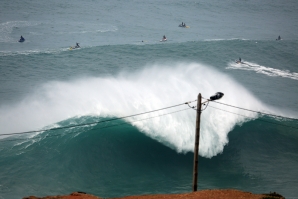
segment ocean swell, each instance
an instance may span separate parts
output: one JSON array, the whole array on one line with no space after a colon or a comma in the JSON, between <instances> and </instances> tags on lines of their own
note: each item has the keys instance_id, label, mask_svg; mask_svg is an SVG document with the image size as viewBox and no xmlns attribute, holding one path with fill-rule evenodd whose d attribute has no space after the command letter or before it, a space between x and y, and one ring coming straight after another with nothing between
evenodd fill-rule
<instances>
[{"instance_id":1,"label":"ocean swell","mask_svg":"<svg viewBox=\"0 0 298 199\"><path fill-rule=\"evenodd\" d=\"M13 133L41 129L49 125L74 117L88 116L111 117L122 117L155 110L195 100L200 92L205 99L219 91L225 94L220 102L260 111L267 108L247 90L230 77L209 66L197 63L179 63L177 64L158 64L149 66L138 72L130 73L124 71L113 77L86 77L67 82L59 81L45 83L35 92L17 104L0 107L0 133ZM193 150L196 113L193 109L184 110L189 106L182 105L177 107L139 116L125 118L125 120L138 128L141 132L179 152L185 153ZM249 120L237 114L243 111L218 104L210 103L214 108L208 107L202 112L201 121L200 155L206 157L212 157L222 152L224 147L228 142L228 133L237 125ZM252 119L257 117L256 113L248 112L244 114ZM228 114L215 108L220 108L236 114ZM195 106L196 102L190 105Z\"/></svg>"}]
</instances>

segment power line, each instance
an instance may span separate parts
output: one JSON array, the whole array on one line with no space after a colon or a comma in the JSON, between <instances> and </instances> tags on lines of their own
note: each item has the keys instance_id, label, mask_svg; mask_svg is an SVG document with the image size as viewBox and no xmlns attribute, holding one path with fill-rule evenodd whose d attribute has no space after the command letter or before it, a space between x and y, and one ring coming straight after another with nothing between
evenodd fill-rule
<instances>
[{"instance_id":1,"label":"power line","mask_svg":"<svg viewBox=\"0 0 298 199\"><path fill-rule=\"evenodd\" d=\"M117 120L125 119L126 118L133 117L146 114L155 112L172 108L187 104L189 106L188 110L190 108L195 109L196 106L192 106L192 108L189 104L194 102L198 100L194 100L192 101L191 101L175 105L162 108L154 110L136 114L131 115L118 118L115 118L101 121L95 122L86 123L61 127L52 128L48 129L38 130L23 132L14 133L0 134L0 136L15 135L25 134L34 133L45 131L58 130L62 129L78 127L85 126L102 123L109 122ZM298 120L298 119L294 118L291 118L277 115L265 113L264 112L256 111L231 105L215 101L210 101L235 108L252 112L260 114L272 116L289 119L294 120ZM238 114L228 111L217 108L210 106L211 107L217 109L234 114L246 117L250 117ZM263 121L274 124L280 125L282 124L278 124L276 123L263 120L261 121ZM207 106L203 109L205 110L206 109L208 105L210 100L209 100L206 98L203 99L207 99ZM296 127L289 126L285 125L281 125L287 127L294 128L296 129ZM205 101L204 105L206 103Z\"/></svg>"},{"instance_id":2,"label":"power line","mask_svg":"<svg viewBox=\"0 0 298 199\"><path fill-rule=\"evenodd\" d=\"M298 129L297 127L295 127L287 125L277 123L273 122L272 122L258 118L259 121L260 119L260 121L269 123L273 124L287 127L295 129ZM248 116L243 115L236 113L231 112L226 110L221 109L216 107L210 106L211 107L215 109L216 109L227 112L233 114L249 118L256 119L256 118Z\"/></svg>"},{"instance_id":3,"label":"power line","mask_svg":"<svg viewBox=\"0 0 298 199\"><path fill-rule=\"evenodd\" d=\"M278 115L266 113L258 111L248 109L244 108L231 105L223 103L216 101L210 101L213 102L224 105L229 106L231 107L240 109L256 113L265 115L277 117L282 118L293 120L298 120L297 118L292 118ZM206 99L205 97L204 99Z\"/></svg>"},{"instance_id":4,"label":"power line","mask_svg":"<svg viewBox=\"0 0 298 199\"><path fill-rule=\"evenodd\" d=\"M151 119L163 116L169 115L171 114L180 112L191 109L192 108L188 108L184 109L172 112L159 115L147 118L136 120L131 122L133 123L142 121ZM115 125L106 126L98 128L94 128L94 130L99 129L111 128L112 127L124 125L128 125L128 123L126 122L125 122ZM36 137L32 138L16 139L4 140L0 140L0 142L13 141L23 140L36 139L41 138L43 137ZM55 134L53 135L48 135L43 138L45 138L52 137L61 136L61 134ZM78 132L73 132L69 133L65 133L67 134L71 134L76 133Z\"/></svg>"},{"instance_id":5,"label":"power line","mask_svg":"<svg viewBox=\"0 0 298 199\"><path fill-rule=\"evenodd\" d=\"M175 105L162 108L150 111L145 112L132 115L116 118L106 120L102 121L86 123L82 124L72 125L63 127L59 127L47 129L41 130L35 130L31 131L23 132L14 133L0 134L0 136L13 135L27 134L31 133L35 133L44 131L57 130L63 129L76 127L85 126L102 123L107 122L124 119L127 118L141 115L150 113L155 112L172 108L187 104L191 103L196 101L197 100L192 100L194 101L191 101L180 104Z\"/></svg>"},{"instance_id":6,"label":"power line","mask_svg":"<svg viewBox=\"0 0 298 199\"><path fill-rule=\"evenodd\" d=\"M233 114L249 118L256 119L252 117L239 114L225 110L209 105L209 101L214 102L225 105L240 109L257 113L265 115L273 116L283 118L294 120L298 120L298 119L294 118L285 117L272 114L268 114L256 111L243 108L230 105L214 101L208 100L207 98L207 106L205 101L203 104L206 106L203 110L202 108L202 111L206 109L208 105L213 108L216 109L227 112ZM297 127L290 126L288 125L280 124L273 122L272 122L265 120L259 118L258 120L269 123L273 124L287 127L291 128L298 129ZM196 106L192 106L192 107L188 105L191 108L195 110ZM206 99L205 97L204 99Z\"/></svg>"}]
</instances>

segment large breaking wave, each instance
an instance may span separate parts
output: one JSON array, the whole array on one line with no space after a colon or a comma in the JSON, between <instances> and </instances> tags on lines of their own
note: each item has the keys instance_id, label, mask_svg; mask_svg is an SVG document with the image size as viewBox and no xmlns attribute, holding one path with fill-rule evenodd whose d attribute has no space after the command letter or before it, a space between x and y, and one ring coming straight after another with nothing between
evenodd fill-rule
<instances>
[{"instance_id":1,"label":"large breaking wave","mask_svg":"<svg viewBox=\"0 0 298 199\"><path fill-rule=\"evenodd\" d=\"M45 83L36 92L14 105L0 106L0 133L10 133L37 130L70 118L85 116L112 117L121 117L158 109L197 99L197 94L201 93L203 97L208 98L219 90L225 94L221 102L259 111L268 110L261 102L246 89L230 77L206 65L195 63L180 63L175 65L165 64L158 64L149 66L138 72L131 73L123 72L113 77L86 77L68 82L58 81ZM169 113L185 109L187 105L135 117L131 117L124 119L133 125L148 136L174 149L178 152L186 152L193 151L196 112L191 109L171 114ZM216 108L207 107L202 113L201 122L200 155L206 157L212 157L222 152L224 147L228 142L228 133L238 124L245 122L246 118L237 114L243 114L241 110L216 104L211 105ZM245 115L253 119L257 117L256 113L246 112ZM215 107L230 111L236 114L228 114L224 111L220 111ZM162 114L169 114L165 116L157 117ZM197 105L194 101L192 106ZM145 120L134 122L141 119ZM155 117L150 119L147 117Z\"/></svg>"}]
</instances>

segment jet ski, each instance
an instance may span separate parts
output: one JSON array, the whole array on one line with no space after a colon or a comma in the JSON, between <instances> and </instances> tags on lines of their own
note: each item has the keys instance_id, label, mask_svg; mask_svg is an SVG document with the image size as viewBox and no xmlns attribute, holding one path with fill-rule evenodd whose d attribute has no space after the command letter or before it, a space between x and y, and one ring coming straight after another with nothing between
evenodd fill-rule
<instances>
[{"instance_id":1,"label":"jet ski","mask_svg":"<svg viewBox=\"0 0 298 199\"><path fill-rule=\"evenodd\" d=\"M79 43L76 43L76 46L70 47L70 50L80 48Z\"/></svg>"},{"instance_id":2,"label":"jet ski","mask_svg":"<svg viewBox=\"0 0 298 199\"><path fill-rule=\"evenodd\" d=\"M72 50L74 49L81 48L78 46L72 46L68 49Z\"/></svg>"},{"instance_id":3,"label":"jet ski","mask_svg":"<svg viewBox=\"0 0 298 199\"><path fill-rule=\"evenodd\" d=\"M18 42L24 42L26 40L24 38L20 38Z\"/></svg>"},{"instance_id":4,"label":"jet ski","mask_svg":"<svg viewBox=\"0 0 298 199\"><path fill-rule=\"evenodd\" d=\"M236 60L235 63L240 64L245 64L245 63L239 60Z\"/></svg>"},{"instance_id":5,"label":"jet ski","mask_svg":"<svg viewBox=\"0 0 298 199\"><path fill-rule=\"evenodd\" d=\"M235 63L240 64L244 64L244 61L243 63L241 58L237 59L239 60L235 60Z\"/></svg>"},{"instance_id":6,"label":"jet ski","mask_svg":"<svg viewBox=\"0 0 298 199\"><path fill-rule=\"evenodd\" d=\"M77 45L78 46L72 46L68 49L70 50L77 49L77 48L81 48L81 47Z\"/></svg>"},{"instance_id":7,"label":"jet ski","mask_svg":"<svg viewBox=\"0 0 298 199\"><path fill-rule=\"evenodd\" d=\"M160 42L164 42L168 40L167 39L165 35L164 35L162 39L161 41L160 39Z\"/></svg>"},{"instance_id":8,"label":"jet ski","mask_svg":"<svg viewBox=\"0 0 298 199\"><path fill-rule=\"evenodd\" d=\"M183 25L181 24L180 23L178 27L187 28L189 28L189 26L186 26L184 23Z\"/></svg>"}]
</instances>

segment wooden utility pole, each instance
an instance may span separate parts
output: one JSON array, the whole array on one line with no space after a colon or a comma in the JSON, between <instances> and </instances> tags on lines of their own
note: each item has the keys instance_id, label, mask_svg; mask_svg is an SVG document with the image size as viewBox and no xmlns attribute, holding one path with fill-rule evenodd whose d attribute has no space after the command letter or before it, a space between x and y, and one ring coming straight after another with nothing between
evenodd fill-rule
<instances>
[{"instance_id":1,"label":"wooden utility pole","mask_svg":"<svg viewBox=\"0 0 298 199\"><path fill-rule=\"evenodd\" d=\"M194 159L193 176L193 192L197 191L197 187L198 171L198 164L199 150L199 146L200 130L200 126L201 108L201 93L199 93L197 101L197 107L196 124L195 142L194 151Z\"/></svg>"}]
</instances>

